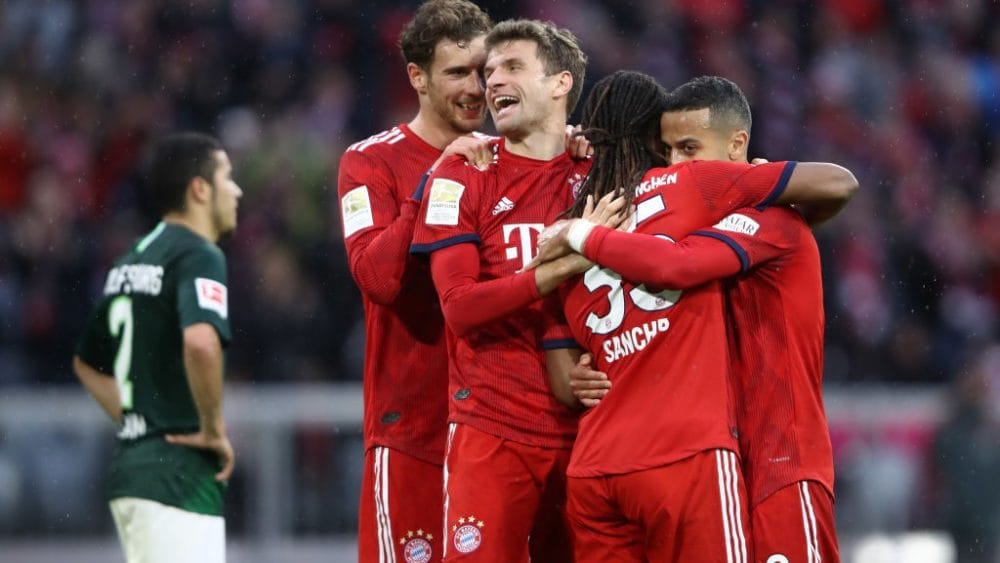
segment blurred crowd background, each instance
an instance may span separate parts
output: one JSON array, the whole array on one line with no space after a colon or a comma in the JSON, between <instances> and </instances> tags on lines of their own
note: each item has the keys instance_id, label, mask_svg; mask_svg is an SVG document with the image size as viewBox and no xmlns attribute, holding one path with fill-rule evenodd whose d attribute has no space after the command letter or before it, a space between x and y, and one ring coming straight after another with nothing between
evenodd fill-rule
<instances>
[{"instance_id":1,"label":"blurred crowd background","mask_svg":"<svg viewBox=\"0 0 1000 563\"><path fill-rule=\"evenodd\" d=\"M236 178L244 190L238 233L224 245L229 258L234 345L229 355L228 378L238 382L340 382L360 379L363 335L360 299L346 267L335 187L339 156L348 144L411 118L417 111L395 38L419 2L414 0L6 0L0 3L0 387L76 384L68 364L76 337L112 259L154 224L138 188L138 165L150 140L177 129L197 129L219 135L233 158ZM479 1L496 20L517 16L549 19L576 32L590 58L588 84L619 68L648 71L669 89L701 73L728 76L746 91L754 112L751 157L838 162L854 171L862 188L842 216L817 230L825 269L827 329L826 378L830 384L924 384L943 389L968 377L974 358L997 341L1000 282L1000 6L992 0L573 0ZM982 383L977 397L1000 395L1000 362L979 361ZM996 427L987 425L979 452L1000 472ZM929 451L934 437L927 431L914 439Z\"/></svg>"}]
</instances>

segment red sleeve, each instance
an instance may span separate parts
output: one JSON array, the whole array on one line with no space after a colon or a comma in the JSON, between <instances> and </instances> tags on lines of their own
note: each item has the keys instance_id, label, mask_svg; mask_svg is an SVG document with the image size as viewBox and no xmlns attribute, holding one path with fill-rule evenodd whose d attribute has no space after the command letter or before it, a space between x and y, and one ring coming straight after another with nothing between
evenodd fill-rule
<instances>
[{"instance_id":1,"label":"red sleeve","mask_svg":"<svg viewBox=\"0 0 1000 563\"><path fill-rule=\"evenodd\" d=\"M712 217L712 221L716 221L740 208L749 207L765 208L782 194L795 167L795 161L767 163L758 165L720 161L695 161L690 163L688 169L697 186Z\"/></svg>"},{"instance_id":2,"label":"red sleeve","mask_svg":"<svg viewBox=\"0 0 1000 563\"><path fill-rule=\"evenodd\" d=\"M737 213L730 214L710 229L696 231L682 242L697 238L716 240L729 246L741 262L741 270L746 271L766 262L776 259L794 250L799 244L803 233L810 233L808 226L798 212L788 207L780 206L761 211L753 208L740 209Z\"/></svg>"},{"instance_id":3,"label":"red sleeve","mask_svg":"<svg viewBox=\"0 0 1000 563\"><path fill-rule=\"evenodd\" d=\"M358 150L348 150L341 159L338 182L338 188L349 267L360 290L373 302L383 305L391 304L397 298L408 259L408 252L419 204L408 197L401 206L397 204L394 181L380 160L373 159ZM403 186L405 190L415 191L417 186Z\"/></svg>"},{"instance_id":4,"label":"red sleeve","mask_svg":"<svg viewBox=\"0 0 1000 563\"><path fill-rule=\"evenodd\" d=\"M470 243L459 243L439 249L431 254L431 273L440 299L445 320L453 332L459 337L483 325L492 322L536 301L540 298L532 271L487 281L479 281L480 269L480 258L477 247Z\"/></svg>"},{"instance_id":5,"label":"red sleeve","mask_svg":"<svg viewBox=\"0 0 1000 563\"><path fill-rule=\"evenodd\" d=\"M584 255L603 267L607 267L631 282L675 289L687 289L714 280L725 278L740 272L742 264L738 256L725 241L704 237L687 237L677 244L667 238L639 233L628 233L604 227L595 227L587 238L584 248Z\"/></svg>"},{"instance_id":6,"label":"red sleeve","mask_svg":"<svg viewBox=\"0 0 1000 563\"><path fill-rule=\"evenodd\" d=\"M484 188L481 175L475 167L470 167L461 155L455 155L446 159L431 176L428 180L418 214L409 251L414 254L429 254L448 246L468 242L479 243L479 205L480 193Z\"/></svg>"}]
</instances>

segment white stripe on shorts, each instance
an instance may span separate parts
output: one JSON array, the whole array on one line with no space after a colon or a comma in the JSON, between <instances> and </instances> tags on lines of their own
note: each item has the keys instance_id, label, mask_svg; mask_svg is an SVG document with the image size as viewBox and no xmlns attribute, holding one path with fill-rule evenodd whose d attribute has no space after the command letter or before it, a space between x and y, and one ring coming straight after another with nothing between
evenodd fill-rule
<instances>
[{"instance_id":1,"label":"white stripe on shorts","mask_svg":"<svg viewBox=\"0 0 1000 563\"><path fill-rule=\"evenodd\" d=\"M725 450L716 450L716 456L722 518L727 555L727 563L747 563L746 539L743 530L740 499L739 494L739 474L736 463L736 454Z\"/></svg>"},{"instance_id":2,"label":"white stripe on shorts","mask_svg":"<svg viewBox=\"0 0 1000 563\"><path fill-rule=\"evenodd\" d=\"M396 561L391 523L389 501L389 449L384 447L375 447L374 480L377 533L379 544L379 563L395 563Z\"/></svg>"},{"instance_id":3,"label":"white stripe on shorts","mask_svg":"<svg viewBox=\"0 0 1000 563\"><path fill-rule=\"evenodd\" d=\"M815 515L808 487L808 481L801 481L799 484L800 502L802 513L806 544L807 558L807 563L821 563L822 559L818 543L818 538Z\"/></svg>"},{"instance_id":4,"label":"white stripe on shorts","mask_svg":"<svg viewBox=\"0 0 1000 563\"><path fill-rule=\"evenodd\" d=\"M458 424L453 422L449 424L443 468L443 497L444 501L443 510L442 546L442 561L447 553L449 542L448 537L448 521L447 523L449 505L448 484L449 478L448 461L451 451L453 440Z\"/></svg>"}]
</instances>

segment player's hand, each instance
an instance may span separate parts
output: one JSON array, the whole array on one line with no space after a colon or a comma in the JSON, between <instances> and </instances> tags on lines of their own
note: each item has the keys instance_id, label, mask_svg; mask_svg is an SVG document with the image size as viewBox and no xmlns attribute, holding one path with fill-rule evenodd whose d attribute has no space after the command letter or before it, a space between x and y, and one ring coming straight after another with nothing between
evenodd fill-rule
<instances>
[{"instance_id":1,"label":"player's hand","mask_svg":"<svg viewBox=\"0 0 1000 563\"><path fill-rule=\"evenodd\" d=\"M629 216L628 210L625 207L625 199L623 195L617 195L616 192L610 192L606 194L595 203L592 196L588 196L582 218L595 224L608 227L614 229L625 223Z\"/></svg>"},{"instance_id":2,"label":"player's hand","mask_svg":"<svg viewBox=\"0 0 1000 563\"><path fill-rule=\"evenodd\" d=\"M221 466L220 470L215 476L216 481L227 481L233 472L235 457L234 451L228 438L225 434L207 433L203 431L189 434L168 434L164 437L168 443L192 448L212 451L217 455Z\"/></svg>"},{"instance_id":3,"label":"player's hand","mask_svg":"<svg viewBox=\"0 0 1000 563\"><path fill-rule=\"evenodd\" d=\"M533 269L542 264L562 257L574 252L568 243L566 236L569 226L578 219L560 220L545 228L539 236L538 241L538 252L534 258L526 265L519 272Z\"/></svg>"},{"instance_id":4,"label":"player's hand","mask_svg":"<svg viewBox=\"0 0 1000 563\"><path fill-rule=\"evenodd\" d=\"M607 394L611 387L611 383L606 374L592 369L592 357L588 352L581 356L579 361L570 372L570 386L574 395L582 405L588 408L596 406Z\"/></svg>"},{"instance_id":5,"label":"player's hand","mask_svg":"<svg viewBox=\"0 0 1000 563\"><path fill-rule=\"evenodd\" d=\"M582 129L580 125L573 126L568 124L566 127L566 141L567 149L571 156L575 160L583 160L591 158L594 151L589 141L580 133Z\"/></svg>"},{"instance_id":6,"label":"player's hand","mask_svg":"<svg viewBox=\"0 0 1000 563\"><path fill-rule=\"evenodd\" d=\"M757 158L751 159L751 164L756 166L757 165L764 164L769 162L769 160L762 158Z\"/></svg>"},{"instance_id":7,"label":"player's hand","mask_svg":"<svg viewBox=\"0 0 1000 563\"><path fill-rule=\"evenodd\" d=\"M466 135L457 138L445 148L441 156L436 160L431 169L433 171L448 157L454 155L461 155L471 164L479 168L484 168L492 162L493 158L493 153L489 140L483 138L470 135Z\"/></svg>"}]
</instances>

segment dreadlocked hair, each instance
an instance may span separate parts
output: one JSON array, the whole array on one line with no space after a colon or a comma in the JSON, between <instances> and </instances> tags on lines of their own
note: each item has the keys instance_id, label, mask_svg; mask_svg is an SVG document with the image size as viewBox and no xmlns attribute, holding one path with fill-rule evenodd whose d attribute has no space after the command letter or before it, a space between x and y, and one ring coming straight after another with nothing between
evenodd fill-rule
<instances>
[{"instance_id":1,"label":"dreadlocked hair","mask_svg":"<svg viewBox=\"0 0 1000 563\"><path fill-rule=\"evenodd\" d=\"M593 196L595 202L611 191L625 196L627 210L631 206L635 192L634 187L640 183L647 170L666 163L664 157L655 150L659 137L659 122L667 97L666 91L649 75L634 71L618 71L598 81L583 106L582 132L593 148L592 165L568 214L572 217L582 217L588 195Z\"/></svg>"}]
</instances>

